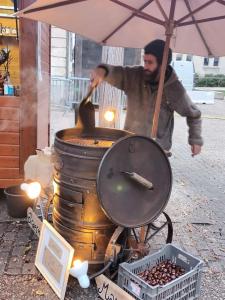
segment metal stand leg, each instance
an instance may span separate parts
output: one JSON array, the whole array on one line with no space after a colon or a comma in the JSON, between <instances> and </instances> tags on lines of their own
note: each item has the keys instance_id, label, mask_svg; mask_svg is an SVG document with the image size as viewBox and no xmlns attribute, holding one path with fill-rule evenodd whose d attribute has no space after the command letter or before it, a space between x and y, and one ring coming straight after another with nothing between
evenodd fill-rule
<instances>
[{"instance_id":1,"label":"metal stand leg","mask_svg":"<svg viewBox=\"0 0 225 300\"><path fill-rule=\"evenodd\" d=\"M172 222L169 216L164 211L163 213L166 219L165 223L164 223L159 227L151 223L146 226L146 233L144 239L144 244L140 242L140 238L137 234L134 227L127 233L127 237L132 232L135 242L137 249L131 248L126 249L125 246L126 242L122 242L118 239L121 235L126 229L122 227L117 227L113 235L112 236L107 248L105 256L105 267L101 270L90 277L92 279L99 275L103 273L107 273L106 277L107 276L112 279L117 276L118 270L118 266L122 257L122 261L126 261L125 256L126 258L125 251L131 252L130 253L134 252L138 252L140 254L144 253L147 249L148 243L154 236L167 226L168 229L166 243L171 243L173 238L173 229ZM148 238L148 235L151 229L154 231ZM147 245L145 250L144 245ZM140 244L142 246L139 248ZM145 254L141 256L145 256ZM131 258L129 255L129 259Z\"/></svg>"},{"instance_id":2,"label":"metal stand leg","mask_svg":"<svg viewBox=\"0 0 225 300\"><path fill-rule=\"evenodd\" d=\"M34 203L33 210L36 211L36 215L37 213L37 207L39 204L40 208L42 221L45 219L44 212L43 204L41 198L39 197L37 198L36 199Z\"/></svg>"},{"instance_id":3,"label":"metal stand leg","mask_svg":"<svg viewBox=\"0 0 225 300\"><path fill-rule=\"evenodd\" d=\"M45 219L44 212L43 204L40 198L39 199L39 204L41 213L42 221Z\"/></svg>"}]
</instances>

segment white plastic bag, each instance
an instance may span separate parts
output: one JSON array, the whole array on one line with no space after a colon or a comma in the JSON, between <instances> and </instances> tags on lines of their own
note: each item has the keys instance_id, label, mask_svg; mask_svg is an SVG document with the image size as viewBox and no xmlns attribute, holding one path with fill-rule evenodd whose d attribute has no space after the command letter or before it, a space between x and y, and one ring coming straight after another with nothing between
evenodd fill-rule
<instances>
[{"instance_id":1,"label":"white plastic bag","mask_svg":"<svg viewBox=\"0 0 225 300\"><path fill-rule=\"evenodd\" d=\"M50 186L52 184L53 174L53 164L51 156L52 155L51 148L47 147L41 150L40 149L36 150L37 155L31 155L27 160L24 165L24 169L25 181L30 180L34 181L38 181L41 184L42 188L46 188Z\"/></svg>"}]
</instances>

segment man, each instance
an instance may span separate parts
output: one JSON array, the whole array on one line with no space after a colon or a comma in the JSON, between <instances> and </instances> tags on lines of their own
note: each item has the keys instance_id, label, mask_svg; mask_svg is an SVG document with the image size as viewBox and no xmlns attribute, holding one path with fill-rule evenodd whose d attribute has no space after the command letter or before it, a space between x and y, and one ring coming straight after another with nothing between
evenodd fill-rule
<instances>
[{"instance_id":1,"label":"man","mask_svg":"<svg viewBox=\"0 0 225 300\"><path fill-rule=\"evenodd\" d=\"M127 114L124 129L140 135L150 137L153 120L154 109L162 61L165 42L162 40L154 40L144 47L144 67L140 66L131 67L115 66L104 64L99 65L93 72L92 85L97 85L104 80L115 87L124 91L127 96ZM168 63L165 76L165 80L161 106L157 136L157 141L165 151L169 153L172 143L172 137L174 125L174 111L187 118L187 124L189 128L189 134L188 141L191 147L192 157L200 153L203 142L201 135L201 112L191 101L184 88L170 64L172 59L172 52L170 48L168 58Z\"/></svg>"}]
</instances>

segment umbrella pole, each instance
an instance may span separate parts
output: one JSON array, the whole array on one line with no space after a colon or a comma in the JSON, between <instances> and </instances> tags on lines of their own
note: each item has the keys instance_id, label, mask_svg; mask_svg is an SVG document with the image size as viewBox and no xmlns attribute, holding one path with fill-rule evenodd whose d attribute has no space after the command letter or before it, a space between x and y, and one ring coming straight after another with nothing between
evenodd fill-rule
<instances>
[{"instance_id":1,"label":"umbrella pole","mask_svg":"<svg viewBox=\"0 0 225 300\"><path fill-rule=\"evenodd\" d=\"M176 0L172 0L171 3L170 13L168 23L166 29L166 38L164 50L162 63L161 68L159 83L156 99L155 105L155 109L153 118L153 122L151 136L154 140L157 136L158 125L160 110L162 97L164 84L165 76L166 71L167 67L168 56L171 38L173 34L174 24L174 13L176 4Z\"/></svg>"},{"instance_id":2,"label":"umbrella pole","mask_svg":"<svg viewBox=\"0 0 225 300\"><path fill-rule=\"evenodd\" d=\"M164 51L162 64L161 67L160 77L158 89L156 98L154 115L153 116L153 122L151 136L154 140L157 136L158 125L160 110L162 97L164 84L166 70L167 68L167 62L169 50L170 41L171 39L171 35L167 35L166 40Z\"/></svg>"},{"instance_id":3,"label":"umbrella pole","mask_svg":"<svg viewBox=\"0 0 225 300\"><path fill-rule=\"evenodd\" d=\"M154 139L156 139L158 127L158 123L160 111L162 95L163 91L165 75L167 66L168 55L169 51L169 47L172 34L167 34L165 45L164 49L163 58L160 75L159 85L156 98L155 109L153 117L153 122L151 136ZM145 239L146 233L146 228L144 225L140 230L140 241L143 245Z\"/></svg>"},{"instance_id":4,"label":"umbrella pole","mask_svg":"<svg viewBox=\"0 0 225 300\"><path fill-rule=\"evenodd\" d=\"M158 127L158 123L160 111L162 95L163 91L165 75L167 66L168 55L169 51L170 42L172 34L167 34L166 39L163 56L163 58L160 75L159 85L156 98L155 109L153 117L153 122L151 136L154 139L156 139ZM146 234L146 228L144 225L140 230L140 242L143 243L144 243L145 238Z\"/></svg>"},{"instance_id":5,"label":"umbrella pole","mask_svg":"<svg viewBox=\"0 0 225 300\"><path fill-rule=\"evenodd\" d=\"M169 18L166 28L166 38L164 50L163 57L160 74L159 84L156 98L155 109L153 117L153 122L151 136L154 139L156 139L157 134L159 117L161 105L165 76L166 71L167 67L168 56L171 38L173 34L174 24L174 15L176 3L176 0L171 0L171 4ZM146 237L146 228L144 225L140 230L140 239L141 243L144 243L145 235Z\"/></svg>"}]
</instances>

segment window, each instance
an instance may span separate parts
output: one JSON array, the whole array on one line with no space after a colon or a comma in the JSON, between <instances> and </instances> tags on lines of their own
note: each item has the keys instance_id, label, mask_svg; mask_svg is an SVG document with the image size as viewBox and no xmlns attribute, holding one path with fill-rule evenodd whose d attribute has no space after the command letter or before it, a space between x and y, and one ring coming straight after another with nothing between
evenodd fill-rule
<instances>
[{"instance_id":1,"label":"window","mask_svg":"<svg viewBox=\"0 0 225 300\"><path fill-rule=\"evenodd\" d=\"M192 55L187 55L186 57L186 61L192 61Z\"/></svg>"},{"instance_id":2,"label":"window","mask_svg":"<svg viewBox=\"0 0 225 300\"><path fill-rule=\"evenodd\" d=\"M219 65L219 57L215 57L213 62L213 66L218 67Z\"/></svg>"},{"instance_id":3,"label":"window","mask_svg":"<svg viewBox=\"0 0 225 300\"><path fill-rule=\"evenodd\" d=\"M183 55L181 54L177 54L176 57L176 61L181 61L183 57Z\"/></svg>"},{"instance_id":4,"label":"window","mask_svg":"<svg viewBox=\"0 0 225 300\"><path fill-rule=\"evenodd\" d=\"M204 60L203 64L205 65L203 66L208 66L209 64L209 58L205 57Z\"/></svg>"}]
</instances>

